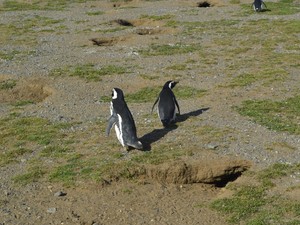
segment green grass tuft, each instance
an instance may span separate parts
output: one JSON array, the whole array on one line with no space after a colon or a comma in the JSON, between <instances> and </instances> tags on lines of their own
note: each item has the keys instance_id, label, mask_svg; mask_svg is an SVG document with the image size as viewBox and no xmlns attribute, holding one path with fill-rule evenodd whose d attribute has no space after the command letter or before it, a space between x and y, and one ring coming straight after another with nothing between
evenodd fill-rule
<instances>
[{"instance_id":1,"label":"green grass tuft","mask_svg":"<svg viewBox=\"0 0 300 225\"><path fill-rule=\"evenodd\" d=\"M18 107L24 106L30 104L34 104L34 101L30 100L21 100L23 101L19 101L12 103L13 106Z\"/></svg>"},{"instance_id":2,"label":"green grass tuft","mask_svg":"<svg viewBox=\"0 0 300 225\"><path fill-rule=\"evenodd\" d=\"M184 54L194 52L200 50L201 48L200 44L187 44L177 43L173 45L167 44L161 45L157 44L153 44L147 49L140 50L140 54L144 55L145 56L152 56L165 55Z\"/></svg>"},{"instance_id":3,"label":"green grass tuft","mask_svg":"<svg viewBox=\"0 0 300 225\"><path fill-rule=\"evenodd\" d=\"M45 174L45 170L40 166L32 166L28 171L28 172L18 175L13 178L14 183L21 185L26 185L31 183L36 182Z\"/></svg>"},{"instance_id":4,"label":"green grass tuft","mask_svg":"<svg viewBox=\"0 0 300 225\"><path fill-rule=\"evenodd\" d=\"M300 96L296 96L283 101L259 100L248 100L243 102L241 107L238 107L237 110L241 115L248 116L258 123L267 127L272 130L281 131L287 132L291 134L300 134L299 115L300 117Z\"/></svg>"},{"instance_id":5,"label":"green grass tuft","mask_svg":"<svg viewBox=\"0 0 300 225\"><path fill-rule=\"evenodd\" d=\"M75 154L71 155L66 164L60 165L58 166L50 173L49 178L50 181L56 181L62 182L66 185L69 186L74 184L75 183L75 179L78 174L78 171L80 171L80 169L82 162L82 155L80 154Z\"/></svg>"},{"instance_id":6,"label":"green grass tuft","mask_svg":"<svg viewBox=\"0 0 300 225\"><path fill-rule=\"evenodd\" d=\"M95 1L93 0L34 0L30 1L22 0L15 1L17 0L5 0L2 7L0 11L17 11L38 10L62 10L69 6L72 3L82 3L90 1Z\"/></svg>"},{"instance_id":7,"label":"green grass tuft","mask_svg":"<svg viewBox=\"0 0 300 225\"><path fill-rule=\"evenodd\" d=\"M228 221L232 223L237 223L242 220L242 221L246 219L255 213L259 212L260 208L266 204L265 193L264 189L259 187L251 186L244 186L239 188L239 190L234 194L232 198L226 198L214 201L211 206L214 209L231 215Z\"/></svg>"},{"instance_id":8,"label":"green grass tuft","mask_svg":"<svg viewBox=\"0 0 300 225\"><path fill-rule=\"evenodd\" d=\"M273 180L282 177L286 176L295 172L299 172L300 170L300 164L293 165L278 163L271 165L270 167L259 172L258 177L258 178L262 183L264 186L271 187L275 186L275 184L271 181Z\"/></svg>"},{"instance_id":9,"label":"green grass tuft","mask_svg":"<svg viewBox=\"0 0 300 225\"><path fill-rule=\"evenodd\" d=\"M229 223L238 224L254 225L267 224L299 224L300 205L297 201L281 195L273 195L268 191L275 186L274 179L290 176L293 173L299 173L300 169L299 164L292 165L280 164L275 164L270 167L257 173L256 176L259 182L256 186L250 185L232 184L229 188L234 192L232 196L225 198L216 200L211 203L212 208L223 213L227 218Z\"/></svg>"},{"instance_id":10,"label":"green grass tuft","mask_svg":"<svg viewBox=\"0 0 300 225\"><path fill-rule=\"evenodd\" d=\"M0 148L0 154L1 156L0 165L5 165L19 160L19 157L25 154L30 153L38 146L47 146L45 151L50 150L52 147L49 147L58 140L64 137L64 129L68 129L73 124L65 123L54 124L45 119L32 117L18 117L18 115L14 115L0 120L0 131L1 135L0 144L4 149Z\"/></svg>"},{"instance_id":11,"label":"green grass tuft","mask_svg":"<svg viewBox=\"0 0 300 225\"><path fill-rule=\"evenodd\" d=\"M143 19L143 18L155 20L159 21L160 20L166 20L171 19L175 17L174 15L167 14L165 15L142 15L139 17Z\"/></svg>"},{"instance_id":12,"label":"green grass tuft","mask_svg":"<svg viewBox=\"0 0 300 225\"><path fill-rule=\"evenodd\" d=\"M5 151L0 154L0 167L3 166L4 166L13 162L16 162L19 157L26 154L33 152L31 151L33 150L22 147L15 147L9 150L10 151Z\"/></svg>"},{"instance_id":13,"label":"green grass tuft","mask_svg":"<svg viewBox=\"0 0 300 225\"><path fill-rule=\"evenodd\" d=\"M100 69L96 68L94 64L86 64L84 65L75 66L75 67L70 66L63 68L55 69L49 74L52 76L74 76L79 77L88 81L100 81L102 77L102 76L109 75L119 74L123 74L128 72L127 68L119 66L114 65L110 65L99 68Z\"/></svg>"},{"instance_id":14,"label":"green grass tuft","mask_svg":"<svg viewBox=\"0 0 300 225\"><path fill-rule=\"evenodd\" d=\"M255 73L245 73L233 78L231 82L228 86L230 87L243 86L247 86L252 84L256 82L261 82L265 85L271 84L272 83L276 81L283 81L287 78L288 74L289 73L285 70L281 68L265 68L261 71L259 71Z\"/></svg>"},{"instance_id":15,"label":"green grass tuft","mask_svg":"<svg viewBox=\"0 0 300 225\"><path fill-rule=\"evenodd\" d=\"M86 12L87 15L92 16L102 15L105 13L102 11L94 11L92 12Z\"/></svg>"},{"instance_id":16,"label":"green grass tuft","mask_svg":"<svg viewBox=\"0 0 300 225\"><path fill-rule=\"evenodd\" d=\"M16 86L17 82L17 81L13 79L10 79L2 81L0 83L0 90L6 90L11 89Z\"/></svg>"},{"instance_id":17,"label":"green grass tuft","mask_svg":"<svg viewBox=\"0 0 300 225\"><path fill-rule=\"evenodd\" d=\"M53 157L58 158L63 156L67 154L70 150L66 147L59 146L53 145L49 145L51 146L47 146L41 151L40 155L43 157Z\"/></svg>"}]
</instances>

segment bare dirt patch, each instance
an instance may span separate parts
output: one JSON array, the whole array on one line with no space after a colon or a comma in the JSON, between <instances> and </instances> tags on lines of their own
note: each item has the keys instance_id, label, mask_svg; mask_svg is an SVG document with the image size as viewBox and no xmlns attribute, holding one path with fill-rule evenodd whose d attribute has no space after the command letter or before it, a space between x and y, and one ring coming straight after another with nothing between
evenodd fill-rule
<instances>
[{"instance_id":1,"label":"bare dirt patch","mask_svg":"<svg viewBox=\"0 0 300 225\"><path fill-rule=\"evenodd\" d=\"M35 103L43 101L47 97L52 94L53 90L47 85L47 80L42 78L21 78L15 80L15 86L14 86L10 88L5 88L1 90L0 91L0 103L11 103L11 104L22 101L30 101ZM9 79L14 80L11 76L6 76L2 75L1 77L0 75L0 82L7 82Z\"/></svg>"},{"instance_id":2,"label":"bare dirt patch","mask_svg":"<svg viewBox=\"0 0 300 225\"><path fill-rule=\"evenodd\" d=\"M153 179L161 183L172 184L186 184L201 183L214 184L217 186L225 186L228 182L233 181L237 178L246 170L250 168L250 162L242 160L235 160L223 158L224 159L210 160L212 161L202 160L195 160L187 162L181 161L176 161L171 163L167 163L160 165L151 167L146 169L146 177Z\"/></svg>"}]
</instances>

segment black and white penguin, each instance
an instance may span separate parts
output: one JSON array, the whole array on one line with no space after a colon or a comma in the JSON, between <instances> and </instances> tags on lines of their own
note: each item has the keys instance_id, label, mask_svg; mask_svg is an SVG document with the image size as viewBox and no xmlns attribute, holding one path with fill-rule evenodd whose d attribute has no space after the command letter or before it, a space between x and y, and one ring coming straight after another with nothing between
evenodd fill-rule
<instances>
[{"instance_id":1,"label":"black and white penguin","mask_svg":"<svg viewBox=\"0 0 300 225\"><path fill-rule=\"evenodd\" d=\"M112 91L112 98L111 105L110 109L111 115L108 121L108 125L106 129L106 135L109 136L110 131L113 125L115 125L115 127L116 135L118 139L122 146L128 150L130 146L131 147L138 149L143 149L143 147L142 143L138 140L136 132L136 128L134 120L132 115L125 101L123 92L121 89L117 88L113 88Z\"/></svg>"},{"instance_id":2,"label":"black and white penguin","mask_svg":"<svg viewBox=\"0 0 300 225\"><path fill-rule=\"evenodd\" d=\"M265 3L264 4L263 0L254 0L253 5L252 3L253 9L254 11L259 12L266 11L267 7Z\"/></svg>"},{"instance_id":3,"label":"black and white penguin","mask_svg":"<svg viewBox=\"0 0 300 225\"><path fill-rule=\"evenodd\" d=\"M164 85L161 91L152 108L152 113L154 108L158 101L158 114L161 121L164 127L166 127L172 123L175 122L176 114L176 106L179 114L180 114L180 109L178 103L174 94L172 90L178 82L174 81L170 80L172 81L167 81Z\"/></svg>"}]
</instances>

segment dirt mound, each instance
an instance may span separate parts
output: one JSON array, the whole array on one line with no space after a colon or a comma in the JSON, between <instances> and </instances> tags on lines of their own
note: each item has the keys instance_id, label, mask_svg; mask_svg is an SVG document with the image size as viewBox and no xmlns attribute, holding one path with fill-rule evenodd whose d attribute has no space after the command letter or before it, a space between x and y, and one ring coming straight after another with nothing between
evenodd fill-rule
<instances>
[{"instance_id":1,"label":"dirt mound","mask_svg":"<svg viewBox=\"0 0 300 225\"><path fill-rule=\"evenodd\" d=\"M184 162L186 161L181 160L174 162L170 162L159 165L145 167L143 171L145 178L157 181L161 183L170 184L185 184L202 183L213 184L219 187L225 186L228 182L233 181L241 175L245 171L250 168L251 164L249 161L228 159L221 159L209 161L205 160L199 160Z\"/></svg>"},{"instance_id":2,"label":"dirt mound","mask_svg":"<svg viewBox=\"0 0 300 225\"><path fill-rule=\"evenodd\" d=\"M12 104L23 101L28 101L36 103L42 101L52 93L52 92L51 88L46 85L46 81L45 80L41 78L37 78L23 79L12 78L8 76L1 75L0 78L0 82L1 86L0 91L0 103L10 103Z\"/></svg>"},{"instance_id":3,"label":"dirt mound","mask_svg":"<svg viewBox=\"0 0 300 225\"><path fill-rule=\"evenodd\" d=\"M165 27L165 22L160 20L155 20L147 18L140 18L142 19L131 20L117 19L110 22L115 23L120 26L133 27L132 33L120 36L116 36L108 37L107 36L91 38L89 40L94 44L92 45L103 46L112 46L121 43L123 44L140 43L141 41L138 36L145 35L169 34L175 34L179 31L177 29L169 27Z\"/></svg>"}]
</instances>

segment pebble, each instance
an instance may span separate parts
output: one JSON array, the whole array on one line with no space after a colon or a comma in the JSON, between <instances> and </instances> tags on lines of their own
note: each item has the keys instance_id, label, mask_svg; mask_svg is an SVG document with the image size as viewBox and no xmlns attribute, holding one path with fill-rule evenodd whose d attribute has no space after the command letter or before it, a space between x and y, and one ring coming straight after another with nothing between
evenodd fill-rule
<instances>
[{"instance_id":1,"label":"pebble","mask_svg":"<svg viewBox=\"0 0 300 225\"><path fill-rule=\"evenodd\" d=\"M49 208L47 209L47 213L52 213L50 214L56 213L57 209L53 207L54 208Z\"/></svg>"},{"instance_id":2,"label":"pebble","mask_svg":"<svg viewBox=\"0 0 300 225\"><path fill-rule=\"evenodd\" d=\"M4 195L7 196L11 195L11 192L7 190L4 190Z\"/></svg>"},{"instance_id":3,"label":"pebble","mask_svg":"<svg viewBox=\"0 0 300 225\"><path fill-rule=\"evenodd\" d=\"M61 197L66 195L67 194L61 191L59 191L55 193L54 196L57 197Z\"/></svg>"},{"instance_id":4,"label":"pebble","mask_svg":"<svg viewBox=\"0 0 300 225\"><path fill-rule=\"evenodd\" d=\"M208 144L207 147L208 149L212 149L213 150L218 148L218 145L214 144Z\"/></svg>"}]
</instances>

